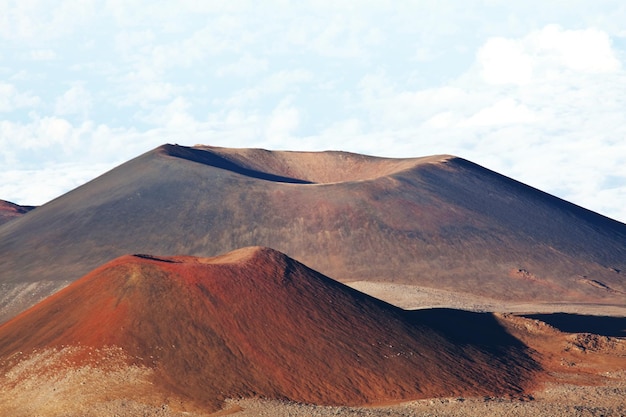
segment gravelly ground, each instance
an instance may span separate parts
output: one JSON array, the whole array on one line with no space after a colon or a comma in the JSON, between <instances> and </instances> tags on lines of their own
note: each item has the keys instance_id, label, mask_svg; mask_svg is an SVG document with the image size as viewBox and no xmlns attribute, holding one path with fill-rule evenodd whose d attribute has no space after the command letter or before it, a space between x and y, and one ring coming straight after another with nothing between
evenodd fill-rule
<instances>
[{"instance_id":1,"label":"gravelly ground","mask_svg":"<svg viewBox=\"0 0 626 417\"><path fill-rule=\"evenodd\" d=\"M518 399L486 398L450 398L423 400L379 407L331 407L252 399L229 400L221 412L210 414L200 412L190 404L168 394L154 390L151 369L127 365L122 351L118 348L92 350L85 348L68 347L58 350L44 350L28 356L7 359L14 365L0 374L0 416L23 417L102 417L107 416L184 417L213 417L229 415L236 417L266 416L279 417L319 416L392 417L461 417L514 416L525 417L559 417L563 416L606 417L626 416L626 338L614 338L589 334L570 334L562 333L540 321L507 314L497 316L504 326L541 355L542 362L552 377L552 381L532 393L532 398ZM105 370L88 363L80 367L71 367L66 373L58 374L53 370L67 363L68 359L81 352L93 356L93 363L107 363Z\"/></svg>"},{"instance_id":2,"label":"gravelly ground","mask_svg":"<svg viewBox=\"0 0 626 417\"><path fill-rule=\"evenodd\" d=\"M244 410L231 414L237 417L261 416L290 417L308 416L401 417L484 417L488 416L553 417L570 416L609 417L626 416L626 373L619 374L615 373L603 386L580 386L561 384L551 385L536 394L532 400L516 400L492 398L480 398L468 399L458 398L415 401L386 407L357 408L341 407L321 407L272 401L242 400L233 402Z\"/></svg>"},{"instance_id":3,"label":"gravelly ground","mask_svg":"<svg viewBox=\"0 0 626 417\"><path fill-rule=\"evenodd\" d=\"M117 371L105 375L96 373L86 377L82 374L83 383L76 391L77 383L71 379L40 381L41 385L37 390L23 390L0 393L0 415L10 415L14 417L24 417L36 415L43 417L101 417L108 416L129 417L133 416L158 417L204 417L229 415L235 417L265 416L272 417L336 416L359 417L484 417L489 416L550 417L573 416L596 417L609 417L626 416L626 371L610 373L604 376L601 386L581 386L566 384L550 384L524 400L493 398L447 398L415 401L381 407L338 407L316 406L286 402L251 399L228 401L223 411L211 414L192 412L189 407L185 412L173 401L159 404L159 399L154 396L150 402L152 406L123 396L119 390L113 398L103 394L102 383L110 387L112 382L121 383L120 391L125 384L145 384L145 376L140 372L133 375ZM83 401L87 401L89 405L84 405ZM21 393L25 398L18 397Z\"/></svg>"}]
</instances>

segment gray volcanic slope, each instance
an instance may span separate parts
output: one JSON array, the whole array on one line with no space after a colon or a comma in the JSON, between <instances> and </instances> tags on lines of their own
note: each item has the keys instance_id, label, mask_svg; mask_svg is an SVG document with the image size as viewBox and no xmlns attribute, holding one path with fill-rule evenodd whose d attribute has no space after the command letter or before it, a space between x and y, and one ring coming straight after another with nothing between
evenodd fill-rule
<instances>
[{"instance_id":1,"label":"gray volcanic slope","mask_svg":"<svg viewBox=\"0 0 626 417\"><path fill-rule=\"evenodd\" d=\"M366 280L405 283L453 290L510 300L622 303L626 300L626 225L564 201L462 159L450 156L399 159L379 158L341 152L273 152L257 149L237 149L164 145L126 163L26 215L0 227L0 282L4 297L0 319L7 318L105 262L126 253L212 256L244 246L271 246L339 281Z\"/></svg>"}]
</instances>

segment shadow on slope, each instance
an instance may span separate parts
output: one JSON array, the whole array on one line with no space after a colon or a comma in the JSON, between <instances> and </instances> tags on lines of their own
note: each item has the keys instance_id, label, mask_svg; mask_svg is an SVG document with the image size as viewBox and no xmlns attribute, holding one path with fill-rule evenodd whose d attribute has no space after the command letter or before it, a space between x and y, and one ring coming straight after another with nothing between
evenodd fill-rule
<instances>
[{"instance_id":1,"label":"shadow on slope","mask_svg":"<svg viewBox=\"0 0 626 417\"><path fill-rule=\"evenodd\" d=\"M464 346L468 345L479 346L493 353L500 353L509 349L521 349L526 346L516 338L506 332L492 313L484 313L444 308L435 308L406 312L414 323L420 323L436 329L449 340L456 345Z\"/></svg>"},{"instance_id":2,"label":"shadow on slope","mask_svg":"<svg viewBox=\"0 0 626 417\"><path fill-rule=\"evenodd\" d=\"M591 333L604 336L613 337L626 337L626 317L620 317L598 316L563 313L554 313L550 314L541 314L523 315L525 317L542 321L556 328L561 331L569 333Z\"/></svg>"},{"instance_id":3,"label":"shadow on slope","mask_svg":"<svg viewBox=\"0 0 626 417\"><path fill-rule=\"evenodd\" d=\"M180 158L234 172L238 174L258 179L275 182L302 184L312 184L312 182L300 179L283 176L257 170L251 169L231 161L213 152L209 152L192 148L166 144L159 147L160 151L170 156Z\"/></svg>"}]
</instances>

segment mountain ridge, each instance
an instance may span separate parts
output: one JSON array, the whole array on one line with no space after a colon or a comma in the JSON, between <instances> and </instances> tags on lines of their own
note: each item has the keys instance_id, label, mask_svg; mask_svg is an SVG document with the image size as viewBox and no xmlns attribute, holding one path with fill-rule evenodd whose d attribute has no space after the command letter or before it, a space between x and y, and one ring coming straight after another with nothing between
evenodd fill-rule
<instances>
[{"instance_id":1,"label":"mountain ridge","mask_svg":"<svg viewBox=\"0 0 626 417\"><path fill-rule=\"evenodd\" d=\"M125 253L182 254L205 257L247 246L270 246L342 282L359 281L389 282L452 290L504 300L592 302L623 304L626 284L621 271L626 271L626 225L574 205L465 160L449 156L395 159L336 152L296 152L164 145L123 164L96 179L52 201L25 216L0 227L0 284L9 290L43 282L71 282L101 264ZM26 295L21 306L0 298L0 321L28 306Z\"/></svg>"},{"instance_id":2,"label":"mountain ridge","mask_svg":"<svg viewBox=\"0 0 626 417\"><path fill-rule=\"evenodd\" d=\"M32 210L36 208L36 206L23 205L19 205L5 200L0 200L0 226L5 223L18 218Z\"/></svg>"}]
</instances>

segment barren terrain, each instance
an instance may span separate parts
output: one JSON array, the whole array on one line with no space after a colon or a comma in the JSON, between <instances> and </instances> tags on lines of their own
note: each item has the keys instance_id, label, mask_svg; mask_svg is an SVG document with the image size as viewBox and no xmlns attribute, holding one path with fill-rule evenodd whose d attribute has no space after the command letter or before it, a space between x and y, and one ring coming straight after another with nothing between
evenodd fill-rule
<instances>
[{"instance_id":1,"label":"barren terrain","mask_svg":"<svg viewBox=\"0 0 626 417\"><path fill-rule=\"evenodd\" d=\"M443 416L625 416L626 407L626 225L544 193L465 160L449 155L394 159L339 152L297 152L163 145L34 210L0 200L0 415L53 417L104 416Z\"/></svg>"},{"instance_id":2,"label":"barren terrain","mask_svg":"<svg viewBox=\"0 0 626 417\"><path fill-rule=\"evenodd\" d=\"M618 303L550 302L522 301L506 301L493 298L478 296L468 293L414 285L367 281L352 281L345 284L355 289L404 309L448 308L482 312L500 312L537 314L546 313L567 313L583 315L600 316L626 317L626 303Z\"/></svg>"},{"instance_id":3,"label":"barren terrain","mask_svg":"<svg viewBox=\"0 0 626 417\"><path fill-rule=\"evenodd\" d=\"M536 356L546 370L548 378L527 396L520 398L506 398L489 396L437 398L405 402L383 406L361 407L324 407L267 400L238 400L229 402L230 407L239 407L243 410L232 414L239 417L258 416L334 416L377 417L381 416L414 417L473 417L496 416L541 417L581 416L598 417L626 416L626 337L610 337L585 333L565 333L540 321L511 314L499 314L499 321L513 334L535 351ZM626 317L620 317L621 327L626 333Z\"/></svg>"},{"instance_id":4,"label":"barren terrain","mask_svg":"<svg viewBox=\"0 0 626 417\"><path fill-rule=\"evenodd\" d=\"M590 416L601 417L622 416L626 414L626 370L626 339L599 337L588 334L566 334L541 322L504 313L499 319L509 330L529 343L548 369L550 378L523 397L475 396L452 396L358 407L314 405L283 400L272 400L257 398L226 398L221 411L213 412L203 411L185 399L162 392L153 385L154 370L149 367L127 364L128 359L120 348L64 348L39 351L25 358L13 359L17 365L4 375L0 392L0 413L17 417L43 416L88 417L122 416L201 417L231 415L237 417L259 416L290 417L304 416L413 417L456 416L481 417L495 415L530 417ZM55 373L59 365L74 362L76 357L86 356L91 359L62 374Z\"/></svg>"},{"instance_id":5,"label":"barren terrain","mask_svg":"<svg viewBox=\"0 0 626 417\"><path fill-rule=\"evenodd\" d=\"M342 282L362 281L430 288L515 303L550 302L626 305L626 284L623 277L626 266L626 225L554 197L465 160L447 155L418 158L383 158L340 152L295 152L164 145L118 167L100 177L0 227L0 283L12 292L26 291L27 284L43 285L36 293L52 293L50 282L70 283L107 261L128 253L148 253L167 256L180 254L207 257L246 246L270 246ZM0 305L0 322L40 300L22 295L22 304Z\"/></svg>"},{"instance_id":6,"label":"barren terrain","mask_svg":"<svg viewBox=\"0 0 626 417\"><path fill-rule=\"evenodd\" d=\"M624 400L626 396L626 375L622 372L609 375L601 385L575 385L563 383L547 384L544 388L533 393L532 399L521 400L489 397L469 398L462 397L442 398L407 402L393 405L363 408L345 407L324 407L275 401L253 400L242 400L232 401L233 412L238 407L243 410L230 414L236 417L269 416L282 417L336 416L359 417L474 417L497 416L526 417L570 417L574 416L597 417L621 417L626 415L626 406Z\"/></svg>"},{"instance_id":7,"label":"barren terrain","mask_svg":"<svg viewBox=\"0 0 626 417\"><path fill-rule=\"evenodd\" d=\"M322 405L352 405L375 404L434 397L461 396L488 396L522 397L544 380L540 361L491 314L446 309L410 311L403 310L354 290L312 270L277 251L266 248L244 248L215 258L128 256L110 262L0 326L0 369L4 373L3 391L13 393L8 408L19 398L44 398L43 403L29 402L33 407L45 409L46 388L53 384L54 400L63 402L64 385L54 386L60 380L86 388L86 403L101 401L99 396L91 399L93 382L80 380L99 372L103 398L119 399L119 393L129 392L128 400L154 401L153 395L143 398L149 385L152 393L185 408L195 407L211 411L221 410L229 398L257 398L280 399Z\"/></svg>"}]
</instances>

